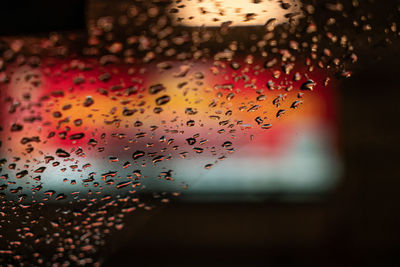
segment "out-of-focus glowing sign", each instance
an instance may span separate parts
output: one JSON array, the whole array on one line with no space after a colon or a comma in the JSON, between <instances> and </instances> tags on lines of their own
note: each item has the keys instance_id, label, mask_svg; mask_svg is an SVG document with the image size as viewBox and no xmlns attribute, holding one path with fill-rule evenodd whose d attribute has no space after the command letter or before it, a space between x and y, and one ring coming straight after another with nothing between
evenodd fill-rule
<instances>
[{"instance_id":1,"label":"out-of-focus glowing sign","mask_svg":"<svg viewBox=\"0 0 400 267\"><path fill-rule=\"evenodd\" d=\"M44 192L53 190L69 199L90 196L102 197L127 194L136 190L143 192L179 192L183 187L187 199L196 200L258 200L270 194L303 195L322 194L332 189L340 176L340 161L337 145L335 95L331 82L323 86L326 73L317 69L311 71L298 63L287 73L262 67L262 61L249 62L239 58L230 68L227 62L203 61L192 65L185 76L181 76L182 65L178 62L171 62L171 69L161 70L153 62L146 65L147 71L136 71L144 66L119 64L100 66L93 59L65 60L43 59L41 67L33 68L28 65L9 67L10 80L5 89L12 102L1 106L3 130L0 134L3 140L1 156L7 158L2 176L4 180L10 179L10 188L19 194L5 191L12 197L22 193L34 199L52 201ZM156 112L157 100L167 95L170 99L161 112ZM301 89L312 78L317 89L307 92ZM10 112L12 105L19 105L20 109Z\"/></svg>"},{"instance_id":2,"label":"out-of-focus glowing sign","mask_svg":"<svg viewBox=\"0 0 400 267\"><path fill-rule=\"evenodd\" d=\"M292 18L297 18L302 15L301 4L298 0L247 0L184 0L175 2L171 10L174 15L177 22L185 26L199 26L218 27L225 22L229 22L233 26L249 26L264 25L272 21L277 24L281 24L287 22Z\"/></svg>"}]
</instances>

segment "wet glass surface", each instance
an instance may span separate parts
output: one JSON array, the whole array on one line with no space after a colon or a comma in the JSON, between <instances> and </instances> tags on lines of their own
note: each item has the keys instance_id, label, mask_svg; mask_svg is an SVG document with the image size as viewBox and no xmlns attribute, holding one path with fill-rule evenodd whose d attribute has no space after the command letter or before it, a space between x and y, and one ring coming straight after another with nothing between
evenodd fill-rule
<instances>
[{"instance_id":1,"label":"wet glass surface","mask_svg":"<svg viewBox=\"0 0 400 267\"><path fill-rule=\"evenodd\" d=\"M183 214L200 203L218 203L222 205L263 205L267 203L290 203L294 205L323 205L343 183L346 170L343 128L349 128L342 116L341 88L367 62L380 61L380 49L395 47L399 35L397 29L399 6L395 3L389 3L379 10L380 5L373 1L255 1L121 1L90 0L86 2L86 29L37 33L23 32L16 36L6 35L1 37L0 48L1 129L0 133L1 193L0 263L6 266L90 266L111 265L116 252L134 239L133 228L164 217L150 218L159 211L178 204ZM205 245L193 239L192 244Z\"/></svg>"}]
</instances>

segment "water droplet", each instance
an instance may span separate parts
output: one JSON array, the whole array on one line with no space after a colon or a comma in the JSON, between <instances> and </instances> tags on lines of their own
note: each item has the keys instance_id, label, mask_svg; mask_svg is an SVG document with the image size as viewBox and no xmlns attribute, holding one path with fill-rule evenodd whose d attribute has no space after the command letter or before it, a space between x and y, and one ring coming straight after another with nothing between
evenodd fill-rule
<instances>
[{"instance_id":1,"label":"water droplet","mask_svg":"<svg viewBox=\"0 0 400 267\"><path fill-rule=\"evenodd\" d=\"M59 157L64 157L62 158L70 157L70 154L64 150L60 148L58 150L57 148L56 155Z\"/></svg>"},{"instance_id":2,"label":"water droplet","mask_svg":"<svg viewBox=\"0 0 400 267\"><path fill-rule=\"evenodd\" d=\"M156 104L158 105L162 105L166 104L170 101L170 97L168 95L164 95L156 99Z\"/></svg>"},{"instance_id":3,"label":"water droplet","mask_svg":"<svg viewBox=\"0 0 400 267\"><path fill-rule=\"evenodd\" d=\"M145 152L140 150L138 150L132 154L132 158L135 160L140 158L144 156L145 154Z\"/></svg>"},{"instance_id":4,"label":"water droplet","mask_svg":"<svg viewBox=\"0 0 400 267\"><path fill-rule=\"evenodd\" d=\"M313 91L316 84L315 83L313 80L310 79L308 80L304 83L302 84L300 89L303 90Z\"/></svg>"}]
</instances>

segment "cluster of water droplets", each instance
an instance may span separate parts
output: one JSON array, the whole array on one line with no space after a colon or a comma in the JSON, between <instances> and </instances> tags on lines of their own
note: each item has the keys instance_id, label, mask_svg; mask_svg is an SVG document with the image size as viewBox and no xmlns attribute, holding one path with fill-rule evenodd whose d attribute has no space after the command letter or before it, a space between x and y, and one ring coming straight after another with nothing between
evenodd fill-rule
<instances>
[{"instance_id":1,"label":"cluster of water droplets","mask_svg":"<svg viewBox=\"0 0 400 267\"><path fill-rule=\"evenodd\" d=\"M204 7L198 9L199 14L185 15L186 1L140 1L128 4L124 2L114 7L119 11L98 8L88 22L88 34L70 33L51 33L47 38L15 37L2 38L0 45L1 135L0 178L0 244L1 264L23 266L39 265L54 266L83 265L100 265L99 251L109 234L124 228L124 218L139 210L150 210L160 203L167 203L190 187L179 175L179 169L174 168L176 162L206 157L207 162L199 161L199 169L206 171L235 151L237 140L254 140L287 116L307 105L307 95L330 85L330 81L338 77L351 77L352 66L358 61L357 51L361 39L369 45L390 44L398 35L396 18L398 6L384 23L375 21L373 1L352 1L322 3L290 1L275 1L280 18L265 18L264 23L256 26L252 23L263 14L238 12L239 21L224 20L225 12L215 13ZM205 16L211 26L190 24L198 16ZM170 189L158 192L158 182ZM375 31L383 32L376 41ZM261 1L253 1L253 5L263 5Z\"/></svg>"}]
</instances>

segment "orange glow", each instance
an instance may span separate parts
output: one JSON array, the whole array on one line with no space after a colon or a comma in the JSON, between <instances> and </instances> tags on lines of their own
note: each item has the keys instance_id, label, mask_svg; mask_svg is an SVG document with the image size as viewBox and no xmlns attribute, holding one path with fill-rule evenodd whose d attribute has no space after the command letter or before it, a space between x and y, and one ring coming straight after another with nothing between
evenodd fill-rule
<instances>
[{"instance_id":1,"label":"orange glow","mask_svg":"<svg viewBox=\"0 0 400 267\"><path fill-rule=\"evenodd\" d=\"M236 128L246 129L244 131L238 130L229 134L229 127L225 133L236 139L237 144L247 144L249 134L255 137L253 145L282 145L282 133L290 131L293 124L311 120L330 125L335 123L333 85L322 86L325 75L320 69L308 73L305 68L295 67L288 76L277 69L263 69L261 63L246 64L241 62L242 68L235 70L229 67L229 62L219 62L195 63L184 77L179 77L180 63L174 63L171 70L158 70L154 63L144 68L129 65L98 66L94 61L70 60L69 61L48 60L44 67L34 71L42 74L44 79L41 87L35 90L13 80L8 89L10 92L19 90L26 87L32 94L32 101L37 101L46 95L49 99L41 101L42 105L38 111L42 118L42 125L47 127L38 127L35 123L24 129L33 135L40 135L48 146L86 146L90 138L98 138L102 133L125 133L129 139L142 129L148 131L151 125L158 125L165 129L185 131L185 136L197 133L210 137L211 143L216 130L225 128L218 123L222 121L235 125ZM304 76L300 81L291 83L294 73L306 74L316 82L317 85L314 91L303 92L298 89L306 79ZM167 105L162 105L163 112L156 114L153 111L156 106L155 99L161 95L169 95L171 100ZM148 89L152 85L160 83L167 89L155 95L149 94ZM256 117L262 118L264 124L273 124L271 129L262 129L255 120ZM191 107L201 111L194 115L185 114L185 108ZM111 74L109 81L99 81L99 76L105 73ZM92 97L94 103L86 108L83 104L88 96ZM132 116L122 116L123 109L136 110ZM70 140L70 136L78 133L86 134L82 139ZM21 119L18 115L9 117L9 125ZM272 103L278 96L283 96L279 107ZM290 107L296 100L304 102L296 109ZM186 122L192 118L196 122L194 127L187 127ZM26 134L26 131L13 136L16 142ZM280 118L276 118L277 110L284 109L286 112ZM266 99L262 101L256 101L257 96L265 95ZM131 127L137 120L143 124L140 127ZM127 94L127 88L135 88L135 93ZM248 110L255 105L260 106L252 112ZM82 121L81 125L73 123L80 118ZM274 88L268 88L268 82L272 82ZM56 135L51 138L47 138L52 131ZM229 93L235 93L232 99L228 98ZM226 115L227 109L232 111L232 115ZM60 133L65 132L65 138L60 138ZM236 77L246 76L248 81ZM209 107L210 103L216 103L214 108ZM292 83L292 90L285 90ZM54 112L61 112L59 119ZM14 145L13 149L24 149ZM298 93L305 93L300 99ZM218 116L219 119L212 119L212 116ZM62 97L57 92L64 92ZM188 84L181 86L184 81ZM239 121L243 123L237 127Z\"/></svg>"}]
</instances>

